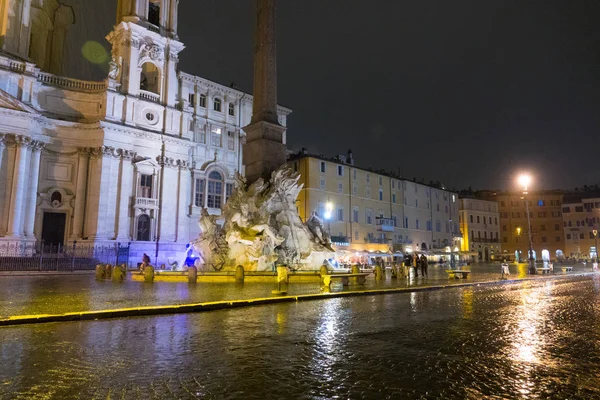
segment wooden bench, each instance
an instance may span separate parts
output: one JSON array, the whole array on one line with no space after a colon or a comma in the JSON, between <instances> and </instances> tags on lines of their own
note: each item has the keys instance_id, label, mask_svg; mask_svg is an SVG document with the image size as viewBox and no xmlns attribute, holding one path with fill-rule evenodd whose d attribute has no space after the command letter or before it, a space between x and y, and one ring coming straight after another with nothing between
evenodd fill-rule
<instances>
[{"instance_id":1,"label":"wooden bench","mask_svg":"<svg viewBox=\"0 0 600 400\"><path fill-rule=\"evenodd\" d=\"M364 284L366 281L366 277L371 273L350 273L348 274L336 274L324 275L322 276L323 284L328 287L330 286L333 280L341 280L343 286L349 286L350 282L350 278L357 278L358 284Z\"/></svg>"},{"instance_id":2,"label":"wooden bench","mask_svg":"<svg viewBox=\"0 0 600 400\"><path fill-rule=\"evenodd\" d=\"M572 272L573 268L572 266L565 266L561 267L562 272Z\"/></svg>"},{"instance_id":3,"label":"wooden bench","mask_svg":"<svg viewBox=\"0 0 600 400\"><path fill-rule=\"evenodd\" d=\"M470 271L464 270L453 270L450 269L445 271L449 274L449 278L453 278L457 279L461 278L464 279L468 278Z\"/></svg>"},{"instance_id":4,"label":"wooden bench","mask_svg":"<svg viewBox=\"0 0 600 400\"><path fill-rule=\"evenodd\" d=\"M539 267L535 269L540 273L543 274L549 274L551 272L551 268L545 267Z\"/></svg>"}]
</instances>

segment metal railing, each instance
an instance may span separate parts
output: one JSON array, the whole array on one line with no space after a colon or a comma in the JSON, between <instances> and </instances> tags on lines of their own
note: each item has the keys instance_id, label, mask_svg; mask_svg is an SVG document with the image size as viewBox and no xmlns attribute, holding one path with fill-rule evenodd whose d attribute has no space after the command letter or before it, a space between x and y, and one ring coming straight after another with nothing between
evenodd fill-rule
<instances>
[{"instance_id":1,"label":"metal railing","mask_svg":"<svg viewBox=\"0 0 600 400\"><path fill-rule=\"evenodd\" d=\"M57 271L94 270L97 264L125 265L129 266L130 243L125 244L117 243L110 245L79 245L75 242L69 246L36 244L12 243L0 244L0 271L36 271L40 272Z\"/></svg>"}]
</instances>

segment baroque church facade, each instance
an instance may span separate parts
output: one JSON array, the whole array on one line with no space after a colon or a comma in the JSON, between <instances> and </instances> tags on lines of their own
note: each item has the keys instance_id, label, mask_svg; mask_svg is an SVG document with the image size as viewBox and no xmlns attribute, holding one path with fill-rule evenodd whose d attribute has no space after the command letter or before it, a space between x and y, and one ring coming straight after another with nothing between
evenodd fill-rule
<instances>
[{"instance_id":1,"label":"baroque church facade","mask_svg":"<svg viewBox=\"0 0 600 400\"><path fill-rule=\"evenodd\" d=\"M68 246L74 242L93 245L130 242L133 258L147 252L157 264L165 263L185 250L187 244L199 234L198 220L202 207L217 215L233 188L236 171L244 175L242 148L246 135L243 128L251 122L252 95L178 70L178 57L184 46L177 34L178 0L118 0L116 25L106 38L112 46L112 59L107 79L101 82L83 81L61 76L60 59L64 56L64 31L73 20L72 13L54 0L5 0L0 3L0 243L39 243ZM279 122L283 127L291 110L277 106Z\"/></svg>"}]
</instances>

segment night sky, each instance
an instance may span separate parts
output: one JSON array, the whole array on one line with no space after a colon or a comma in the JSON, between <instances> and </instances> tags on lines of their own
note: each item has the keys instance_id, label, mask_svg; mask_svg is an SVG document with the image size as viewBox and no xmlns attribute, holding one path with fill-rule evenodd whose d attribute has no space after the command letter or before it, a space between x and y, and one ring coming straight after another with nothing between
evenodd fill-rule
<instances>
[{"instance_id":1,"label":"night sky","mask_svg":"<svg viewBox=\"0 0 600 400\"><path fill-rule=\"evenodd\" d=\"M529 169L535 176L534 188L567 188L600 182L600 47L600 2L584 0L496 1L282 0L278 2L278 59L279 103L295 110L288 120L288 147L295 151L305 146L312 153L334 156L352 149L357 165L401 172L405 177L437 181L454 188L515 188L513 176L521 169ZM228 85L233 82L243 91L252 91L252 61L254 0L184 0L180 1L179 36L187 47L180 56L180 70ZM116 0L76 0L77 6L87 4L71 33L76 47L82 39L103 41L114 22ZM103 77L99 69L74 56L69 72L80 77Z\"/></svg>"}]
</instances>

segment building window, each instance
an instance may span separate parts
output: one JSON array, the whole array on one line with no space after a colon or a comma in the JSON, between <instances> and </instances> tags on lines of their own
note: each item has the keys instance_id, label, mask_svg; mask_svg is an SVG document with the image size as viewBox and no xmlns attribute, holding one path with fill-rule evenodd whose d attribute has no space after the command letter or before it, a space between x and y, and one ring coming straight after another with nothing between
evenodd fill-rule
<instances>
[{"instance_id":1,"label":"building window","mask_svg":"<svg viewBox=\"0 0 600 400\"><path fill-rule=\"evenodd\" d=\"M366 198L371 198L371 192L370 187L366 187Z\"/></svg>"},{"instance_id":2,"label":"building window","mask_svg":"<svg viewBox=\"0 0 600 400\"><path fill-rule=\"evenodd\" d=\"M193 107L195 103L195 94L193 93L189 93L188 96L188 100L189 104Z\"/></svg>"},{"instance_id":3,"label":"building window","mask_svg":"<svg viewBox=\"0 0 600 400\"><path fill-rule=\"evenodd\" d=\"M358 208L354 208L353 211L353 222L358 223L359 221L358 222L359 214L359 210Z\"/></svg>"},{"instance_id":4,"label":"building window","mask_svg":"<svg viewBox=\"0 0 600 400\"><path fill-rule=\"evenodd\" d=\"M554 230L556 231L560 230L560 226L559 224L555 224L554 226Z\"/></svg>"},{"instance_id":5,"label":"building window","mask_svg":"<svg viewBox=\"0 0 600 400\"><path fill-rule=\"evenodd\" d=\"M338 183L338 193L343 193L343 183L339 182Z\"/></svg>"},{"instance_id":6,"label":"building window","mask_svg":"<svg viewBox=\"0 0 600 400\"><path fill-rule=\"evenodd\" d=\"M326 172L326 168L325 163L324 161L320 161L320 171L321 173L325 173Z\"/></svg>"},{"instance_id":7,"label":"building window","mask_svg":"<svg viewBox=\"0 0 600 400\"><path fill-rule=\"evenodd\" d=\"M146 91L151 92L156 94L160 94L160 86L159 82L160 78L160 70L153 63L147 62L142 65L142 69L140 77L140 89Z\"/></svg>"},{"instance_id":8,"label":"building window","mask_svg":"<svg viewBox=\"0 0 600 400\"><path fill-rule=\"evenodd\" d=\"M151 225L151 219L147 214L143 214L138 217L136 233L136 239L139 241L150 241Z\"/></svg>"},{"instance_id":9,"label":"building window","mask_svg":"<svg viewBox=\"0 0 600 400\"><path fill-rule=\"evenodd\" d=\"M152 197L153 175L146 174L142 174L140 178L140 197L147 198L152 198Z\"/></svg>"},{"instance_id":10,"label":"building window","mask_svg":"<svg viewBox=\"0 0 600 400\"><path fill-rule=\"evenodd\" d=\"M419 220L418 217L415 221L415 229L417 229L418 231L419 227Z\"/></svg>"},{"instance_id":11,"label":"building window","mask_svg":"<svg viewBox=\"0 0 600 400\"><path fill-rule=\"evenodd\" d=\"M320 190L324 190L323 191L326 189L326 183L325 179L320 179Z\"/></svg>"},{"instance_id":12,"label":"building window","mask_svg":"<svg viewBox=\"0 0 600 400\"><path fill-rule=\"evenodd\" d=\"M337 172L338 176L343 176L343 166L339 165L337 167Z\"/></svg>"},{"instance_id":13,"label":"building window","mask_svg":"<svg viewBox=\"0 0 600 400\"><path fill-rule=\"evenodd\" d=\"M541 231L545 231L546 229L545 225L543 223L541 226L540 224L540 229Z\"/></svg>"},{"instance_id":14,"label":"building window","mask_svg":"<svg viewBox=\"0 0 600 400\"><path fill-rule=\"evenodd\" d=\"M537 205L541 207L545 205L545 204L544 200L538 200Z\"/></svg>"},{"instance_id":15,"label":"building window","mask_svg":"<svg viewBox=\"0 0 600 400\"><path fill-rule=\"evenodd\" d=\"M478 216L476 217L477 223L480 223L480 216Z\"/></svg>"},{"instance_id":16,"label":"building window","mask_svg":"<svg viewBox=\"0 0 600 400\"><path fill-rule=\"evenodd\" d=\"M357 178L357 173L355 168L353 171L353 180L356 180Z\"/></svg>"},{"instance_id":17,"label":"building window","mask_svg":"<svg viewBox=\"0 0 600 400\"><path fill-rule=\"evenodd\" d=\"M555 236L556 242L560 242L561 241L561 237L560 236L556 236L556 238Z\"/></svg>"},{"instance_id":18,"label":"building window","mask_svg":"<svg viewBox=\"0 0 600 400\"><path fill-rule=\"evenodd\" d=\"M225 201L226 203L231 196L232 195L234 186L233 183L226 183L225 189L226 187L225 194Z\"/></svg>"},{"instance_id":19,"label":"building window","mask_svg":"<svg viewBox=\"0 0 600 400\"><path fill-rule=\"evenodd\" d=\"M383 201L383 190L379 189L379 200L382 201Z\"/></svg>"},{"instance_id":20,"label":"building window","mask_svg":"<svg viewBox=\"0 0 600 400\"><path fill-rule=\"evenodd\" d=\"M569 241L571 238L571 234L567 234L566 237Z\"/></svg>"},{"instance_id":21,"label":"building window","mask_svg":"<svg viewBox=\"0 0 600 400\"><path fill-rule=\"evenodd\" d=\"M358 192L358 188L356 184L354 184L353 187L353 195L356 196L357 196Z\"/></svg>"},{"instance_id":22,"label":"building window","mask_svg":"<svg viewBox=\"0 0 600 400\"><path fill-rule=\"evenodd\" d=\"M357 240L359 239L359 233L360 232L356 231L354 233L354 239Z\"/></svg>"},{"instance_id":23,"label":"building window","mask_svg":"<svg viewBox=\"0 0 600 400\"><path fill-rule=\"evenodd\" d=\"M199 107L205 108L206 106L206 98L207 98L205 94L200 94L199 99Z\"/></svg>"},{"instance_id":24,"label":"building window","mask_svg":"<svg viewBox=\"0 0 600 400\"><path fill-rule=\"evenodd\" d=\"M427 221L427 231L432 231L432 221Z\"/></svg>"},{"instance_id":25,"label":"building window","mask_svg":"<svg viewBox=\"0 0 600 400\"><path fill-rule=\"evenodd\" d=\"M148 22L156 26L160 26L160 4L159 0L150 0L149 2L148 15Z\"/></svg>"},{"instance_id":26,"label":"building window","mask_svg":"<svg viewBox=\"0 0 600 400\"><path fill-rule=\"evenodd\" d=\"M228 134L228 150L234 150L235 144L235 137L234 132L229 131Z\"/></svg>"},{"instance_id":27,"label":"building window","mask_svg":"<svg viewBox=\"0 0 600 400\"><path fill-rule=\"evenodd\" d=\"M222 134L221 136L222 131L221 128L215 127L213 127L211 133L211 145L217 147L221 147L222 145Z\"/></svg>"},{"instance_id":28,"label":"building window","mask_svg":"<svg viewBox=\"0 0 600 400\"><path fill-rule=\"evenodd\" d=\"M441 232L441 223L438 219L436 222L436 232Z\"/></svg>"},{"instance_id":29,"label":"building window","mask_svg":"<svg viewBox=\"0 0 600 400\"><path fill-rule=\"evenodd\" d=\"M396 203L396 195L394 192L392 195L392 203Z\"/></svg>"},{"instance_id":30,"label":"building window","mask_svg":"<svg viewBox=\"0 0 600 400\"><path fill-rule=\"evenodd\" d=\"M229 103L228 106L228 115L230 116L234 116L235 114L235 107L234 103Z\"/></svg>"},{"instance_id":31,"label":"building window","mask_svg":"<svg viewBox=\"0 0 600 400\"><path fill-rule=\"evenodd\" d=\"M392 188L395 188L395 180L393 179L392 178L391 183Z\"/></svg>"},{"instance_id":32,"label":"building window","mask_svg":"<svg viewBox=\"0 0 600 400\"><path fill-rule=\"evenodd\" d=\"M370 175L368 172L366 175L366 183L370 183Z\"/></svg>"},{"instance_id":33,"label":"building window","mask_svg":"<svg viewBox=\"0 0 600 400\"><path fill-rule=\"evenodd\" d=\"M580 239L584 239L585 238L584 233L580 233L579 236Z\"/></svg>"},{"instance_id":34,"label":"building window","mask_svg":"<svg viewBox=\"0 0 600 400\"><path fill-rule=\"evenodd\" d=\"M338 208L337 211L337 219L338 221L342 221L344 220L343 217L344 212L343 208Z\"/></svg>"},{"instance_id":35,"label":"building window","mask_svg":"<svg viewBox=\"0 0 600 400\"><path fill-rule=\"evenodd\" d=\"M204 207L204 198L205 184L205 180L203 179L197 178L195 184L195 188L194 205L197 207Z\"/></svg>"},{"instance_id":36,"label":"building window","mask_svg":"<svg viewBox=\"0 0 600 400\"><path fill-rule=\"evenodd\" d=\"M223 180L222 175L218 172L214 171L209 174L208 180L207 201L207 208L220 208L222 204L223 186Z\"/></svg>"},{"instance_id":37,"label":"building window","mask_svg":"<svg viewBox=\"0 0 600 400\"><path fill-rule=\"evenodd\" d=\"M366 212L366 224L372 224L372 211L369 209L367 209Z\"/></svg>"},{"instance_id":38,"label":"building window","mask_svg":"<svg viewBox=\"0 0 600 400\"><path fill-rule=\"evenodd\" d=\"M219 112L221 112L222 103L220 99L218 98L214 98L213 103L213 110Z\"/></svg>"},{"instance_id":39,"label":"building window","mask_svg":"<svg viewBox=\"0 0 600 400\"><path fill-rule=\"evenodd\" d=\"M403 227L407 229L409 225L409 221L408 217L405 217L404 220L404 225Z\"/></svg>"}]
</instances>

